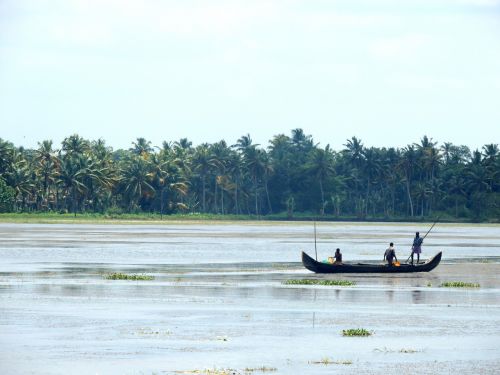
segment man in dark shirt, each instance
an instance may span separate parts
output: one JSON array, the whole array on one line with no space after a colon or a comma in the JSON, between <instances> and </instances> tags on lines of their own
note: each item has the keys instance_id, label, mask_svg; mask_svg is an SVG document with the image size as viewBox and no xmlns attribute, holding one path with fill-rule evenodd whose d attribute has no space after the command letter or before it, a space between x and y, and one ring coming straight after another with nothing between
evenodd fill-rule
<instances>
[{"instance_id":1,"label":"man in dark shirt","mask_svg":"<svg viewBox=\"0 0 500 375\"><path fill-rule=\"evenodd\" d=\"M335 258L335 264L342 264L342 253L341 255L340 250L341 249L337 248L334 256Z\"/></svg>"}]
</instances>

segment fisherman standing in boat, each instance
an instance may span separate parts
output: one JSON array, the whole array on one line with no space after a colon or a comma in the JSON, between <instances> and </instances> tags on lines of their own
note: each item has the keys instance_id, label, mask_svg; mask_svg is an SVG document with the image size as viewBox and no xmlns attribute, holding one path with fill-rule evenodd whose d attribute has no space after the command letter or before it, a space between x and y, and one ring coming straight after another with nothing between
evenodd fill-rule
<instances>
[{"instance_id":1,"label":"fisherman standing in boat","mask_svg":"<svg viewBox=\"0 0 500 375\"><path fill-rule=\"evenodd\" d=\"M417 254L417 265L419 262L421 251L421 246L423 242L423 237L422 239L419 235L419 232L416 232L415 239L414 237L412 248L411 259L411 263L413 266L414 260L414 254Z\"/></svg>"},{"instance_id":2,"label":"fisherman standing in boat","mask_svg":"<svg viewBox=\"0 0 500 375\"><path fill-rule=\"evenodd\" d=\"M397 262L397 258L395 252L394 245L391 241L389 248L387 248L384 254L384 261L387 260L389 266L393 266L393 262L394 258Z\"/></svg>"}]
</instances>

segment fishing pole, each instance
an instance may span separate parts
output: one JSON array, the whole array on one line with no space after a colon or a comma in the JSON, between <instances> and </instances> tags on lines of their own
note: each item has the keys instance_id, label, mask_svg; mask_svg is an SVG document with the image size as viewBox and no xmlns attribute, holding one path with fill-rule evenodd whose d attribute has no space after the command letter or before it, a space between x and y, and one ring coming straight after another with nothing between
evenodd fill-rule
<instances>
[{"instance_id":1,"label":"fishing pole","mask_svg":"<svg viewBox=\"0 0 500 375\"><path fill-rule=\"evenodd\" d=\"M315 250L316 260L317 262L317 248L316 233L316 221L314 221L314 244Z\"/></svg>"},{"instance_id":2,"label":"fishing pole","mask_svg":"<svg viewBox=\"0 0 500 375\"><path fill-rule=\"evenodd\" d=\"M439 220L440 216L439 216L428 231L422 239L422 243L423 241L427 236Z\"/></svg>"}]
</instances>

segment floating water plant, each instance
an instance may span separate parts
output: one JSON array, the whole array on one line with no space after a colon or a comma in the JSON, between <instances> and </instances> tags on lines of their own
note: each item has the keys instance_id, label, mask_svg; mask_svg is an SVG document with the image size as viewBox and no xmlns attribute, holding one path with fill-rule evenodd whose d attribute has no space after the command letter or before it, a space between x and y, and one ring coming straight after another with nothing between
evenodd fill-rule
<instances>
[{"instance_id":1,"label":"floating water plant","mask_svg":"<svg viewBox=\"0 0 500 375\"><path fill-rule=\"evenodd\" d=\"M255 372L274 372L278 370L273 367L262 366L255 368L246 368L243 370L238 370L229 368L225 369L218 369L218 368L198 370L178 371L174 371L175 373L182 374L192 374L215 375L241 375L245 374L246 375L251 374Z\"/></svg>"},{"instance_id":2,"label":"floating water plant","mask_svg":"<svg viewBox=\"0 0 500 375\"><path fill-rule=\"evenodd\" d=\"M290 279L283 282L284 285L310 285L333 286L354 286L356 282L345 280L327 280L305 279Z\"/></svg>"},{"instance_id":3,"label":"floating water plant","mask_svg":"<svg viewBox=\"0 0 500 375\"><path fill-rule=\"evenodd\" d=\"M255 372L273 372L277 371L277 368L264 366L260 366L262 367L252 368L246 368L243 370L245 374Z\"/></svg>"},{"instance_id":4,"label":"floating water plant","mask_svg":"<svg viewBox=\"0 0 500 375\"><path fill-rule=\"evenodd\" d=\"M477 283L470 283L458 281L453 281L451 282L445 282L441 284L441 287L446 287L465 288L479 288L481 284Z\"/></svg>"},{"instance_id":5,"label":"floating water plant","mask_svg":"<svg viewBox=\"0 0 500 375\"><path fill-rule=\"evenodd\" d=\"M172 332L168 330L157 330L149 328L141 328L132 334L146 337L163 336L167 336L172 334Z\"/></svg>"},{"instance_id":6,"label":"floating water plant","mask_svg":"<svg viewBox=\"0 0 500 375\"><path fill-rule=\"evenodd\" d=\"M313 364L318 364L329 365L333 364L342 365L351 365L352 363L352 361L348 360L333 360L327 357L326 357L318 361L311 361L308 363Z\"/></svg>"},{"instance_id":7,"label":"floating water plant","mask_svg":"<svg viewBox=\"0 0 500 375\"><path fill-rule=\"evenodd\" d=\"M132 274L117 273L113 273L105 276L105 279L112 280L132 280L136 281L141 280L154 280L153 276L144 275Z\"/></svg>"},{"instance_id":8,"label":"floating water plant","mask_svg":"<svg viewBox=\"0 0 500 375\"><path fill-rule=\"evenodd\" d=\"M422 352L422 350L420 350L409 348L403 348L398 350L392 349L390 349L386 347L385 347L381 349L379 348L375 348L374 350L375 352L392 353L397 353L395 352L402 353L410 354L415 353Z\"/></svg>"},{"instance_id":9,"label":"floating water plant","mask_svg":"<svg viewBox=\"0 0 500 375\"><path fill-rule=\"evenodd\" d=\"M174 371L175 373L182 374L196 374L215 375L232 375L237 373L236 370L232 369L219 369L215 368L213 369L194 370L180 371Z\"/></svg>"},{"instance_id":10,"label":"floating water plant","mask_svg":"<svg viewBox=\"0 0 500 375\"><path fill-rule=\"evenodd\" d=\"M363 328L358 328L356 329L346 329L342 331L343 336L355 337L359 337L368 336L372 335L372 332L367 330Z\"/></svg>"}]
</instances>

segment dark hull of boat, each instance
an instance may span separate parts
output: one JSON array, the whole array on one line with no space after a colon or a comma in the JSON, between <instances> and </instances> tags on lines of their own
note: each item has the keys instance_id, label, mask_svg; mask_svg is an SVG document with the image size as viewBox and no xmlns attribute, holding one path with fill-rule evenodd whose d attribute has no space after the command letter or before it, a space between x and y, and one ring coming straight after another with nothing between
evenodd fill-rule
<instances>
[{"instance_id":1,"label":"dark hull of boat","mask_svg":"<svg viewBox=\"0 0 500 375\"><path fill-rule=\"evenodd\" d=\"M316 273L401 273L424 272L428 272L434 269L440 263L442 255L441 251L428 261L422 264L415 265L407 264L402 264L399 266L377 265L377 264L348 263L340 265L335 265L327 263L319 262L310 257L306 253L302 252L302 262L305 268Z\"/></svg>"}]
</instances>

